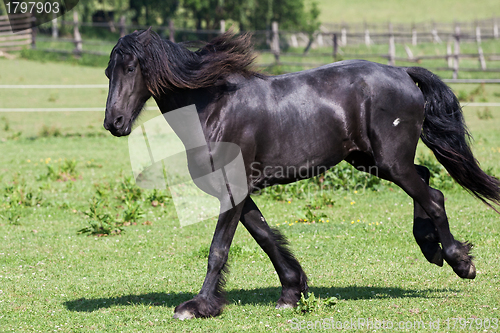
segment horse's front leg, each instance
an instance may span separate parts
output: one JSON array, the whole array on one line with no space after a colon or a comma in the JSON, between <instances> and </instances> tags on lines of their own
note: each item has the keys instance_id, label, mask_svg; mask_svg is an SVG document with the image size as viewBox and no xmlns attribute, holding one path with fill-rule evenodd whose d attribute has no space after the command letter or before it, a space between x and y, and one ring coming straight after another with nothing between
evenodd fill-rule
<instances>
[{"instance_id":1,"label":"horse's front leg","mask_svg":"<svg viewBox=\"0 0 500 333\"><path fill-rule=\"evenodd\" d=\"M282 285L282 291L281 296L277 303L277 308L286 308L295 307L300 298L301 294L308 289L307 282L307 278L299 263L287 246L288 244L285 238L278 230L274 230L269 227L260 211L250 196L246 201L241 216L241 222L250 233L270 259L273 264Z\"/></svg>"},{"instance_id":2,"label":"horse's front leg","mask_svg":"<svg viewBox=\"0 0 500 333\"><path fill-rule=\"evenodd\" d=\"M192 299L181 304L175 308L174 318L183 320L184 319L212 317L220 314L226 302L223 293L225 268L231 243L235 233L241 214L244 203L244 200L234 208L220 214L210 248L208 260L207 274L199 294Z\"/></svg>"}]
</instances>

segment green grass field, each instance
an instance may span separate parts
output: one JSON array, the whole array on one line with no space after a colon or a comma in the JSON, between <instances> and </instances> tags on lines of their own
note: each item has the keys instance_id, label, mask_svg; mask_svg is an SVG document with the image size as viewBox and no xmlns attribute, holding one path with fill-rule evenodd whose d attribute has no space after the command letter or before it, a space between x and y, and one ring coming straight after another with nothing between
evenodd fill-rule
<instances>
[{"instance_id":1,"label":"green grass field","mask_svg":"<svg viewBox=\"0 0 500 333\"><path fill-rule=\"evenodd\" d=\"M337 297L335 306L316 308L303 315L291 310L274 310L280 291L279 281L270 262L243 227L239 227L230 254L230 272L226 290L229 303L222 315L216 318L183 322L172 319L173 307L197 294L205 276L207 251L215 225L215 219L180 228L172 201L156 199L151 191L138 192L126 181L131 174L126 138L114 138L102 128L103 112L45 112L41 113L0 113L0 331L31 332L121 332L294 331L297 323L334 318L335 322L365 319L390 321L395 325L423 321L427 327L408 331L429 331L428 323L439 320L440 328L433 331L483 331L487 322L491 331L498 331L491 318L500 318L500 289L498 282L500 263L499 216L457 186L449 186L444 192L452 232L459 239L473 241L478 274L475 280L467 281L459 279L446 264L442 269L426 262L412 236L413 202L398 187L385 183L376 189L339 190L327 193L329 205L315 206L324 199L318 195L300 199L286 194L278 198L270 194L254 197L269 222L286 235L310 280L311 291L322 298ZM0 84L90 84L107 83L102 69L62 64L0 59ZM0 107L105 107L106 90L10 90L0 89ZM485 169L500 176L500 107L464 107L466 121L475 138L474 153ZM123 220L129 204L124 197L139 195L137 202L143 214L124 226L120 235L103 237L80 235L76 232L88 225L92 198L102 198L106 203L102 209L114 219ZM496 85L454 85L454 90L466 100L496 102L500 100L500 88ZM308 206L323 222L299 222ZM141 119L146 120L159 114L149 110ZM419 157L428 154L427 148L419 146ZM465 327L462 322L450 318L468 320ZM358 331L373 331L365 327Z\"/></svg>"},{"instance_id":2,"label":"green grass field","mask_svg":"<svg viewBox=\"0 0 500 333\"><path fill-rule=\"evenodd\" d=\"M382 0L376 1L370 0L307 0L306 4L315 1L318 3L321 10L320 21L324 23L353 22L358 23L363 21L380 23L384 22L405 23L412 23L429 21L434 20L438 22L468 21L487 18L500 15L500 7L497 1L493 0L484 0L476 2L472 1L464 1L442 0L438 1L428 0L412 0L408 1L394 0Z\"/></svg>"}]
</instances>

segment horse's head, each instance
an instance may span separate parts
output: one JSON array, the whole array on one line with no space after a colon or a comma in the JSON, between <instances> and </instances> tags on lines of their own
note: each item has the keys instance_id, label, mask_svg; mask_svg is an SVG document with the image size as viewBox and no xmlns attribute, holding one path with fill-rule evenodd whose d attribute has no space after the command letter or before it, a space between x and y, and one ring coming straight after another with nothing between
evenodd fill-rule
<instances>
[{"instance_id":1,"label":"horse's head","mask_svg":"<svg viewBox=\"0 0 500 333\"><path fill-rule=\"evenodd\" d=\"M134 120L137 118L145 103L151 96L141 71L138 55L141 48L146 46L150 39L150 29L142 32L135 32L121 39L112 51L105 73L109 80L109 88L104 123L104 128L109 131L115 136L125 136L130 134Z\"/></svg>"}]
</instances>

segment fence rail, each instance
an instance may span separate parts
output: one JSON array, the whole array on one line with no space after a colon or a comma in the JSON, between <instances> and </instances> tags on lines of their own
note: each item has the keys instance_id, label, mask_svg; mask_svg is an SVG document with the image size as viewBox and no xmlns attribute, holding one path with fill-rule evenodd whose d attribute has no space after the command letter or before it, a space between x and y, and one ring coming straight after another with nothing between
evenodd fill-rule
<instances>
[{"instance_id":1,"label":"fence rail","mask_svg":"<svg viewBox=\"0 0 500 333\"><path fill-rule=\"evenodd\" d=\"M0 52L20 50L26 46L32 44L34 36L33 37L34 30L32 29L33 19L31 14L13 14L9 16L0 16ZM12 28L18 29L22 29L22 31L15 33L12 32Z\"/></svg>"}]
</instances>

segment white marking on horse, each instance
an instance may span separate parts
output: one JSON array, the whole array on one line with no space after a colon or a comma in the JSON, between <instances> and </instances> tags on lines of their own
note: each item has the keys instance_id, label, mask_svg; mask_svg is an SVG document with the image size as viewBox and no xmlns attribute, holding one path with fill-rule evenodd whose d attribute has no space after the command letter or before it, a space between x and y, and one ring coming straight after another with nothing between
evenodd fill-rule
<instances>
[{"instance_id":1,"label":"white marking on horse","mask_svg":"<svg viewBox=\"0 0 500 333\"><path fill-rule=\"evenodd\" d=\"M393 123L393 126L396 127L400 122L400 118L396 118Z\"/></svg>"}]
</instances>

